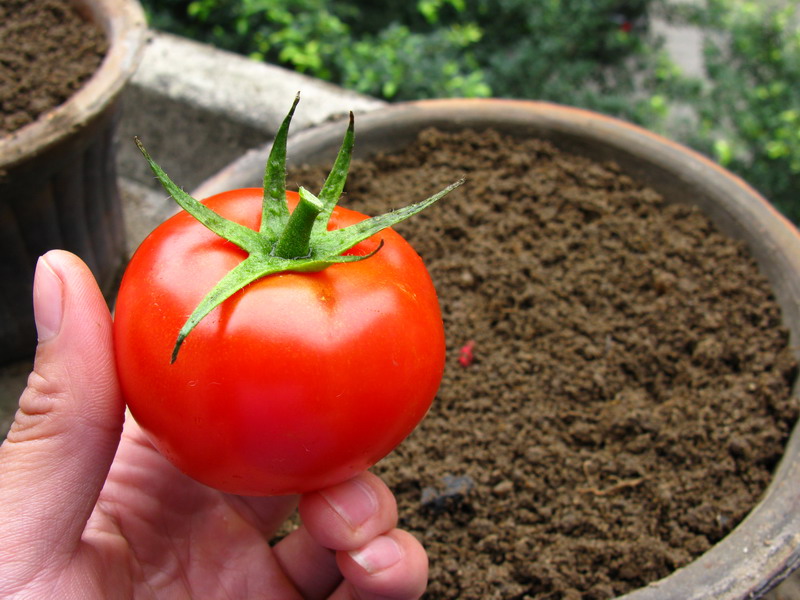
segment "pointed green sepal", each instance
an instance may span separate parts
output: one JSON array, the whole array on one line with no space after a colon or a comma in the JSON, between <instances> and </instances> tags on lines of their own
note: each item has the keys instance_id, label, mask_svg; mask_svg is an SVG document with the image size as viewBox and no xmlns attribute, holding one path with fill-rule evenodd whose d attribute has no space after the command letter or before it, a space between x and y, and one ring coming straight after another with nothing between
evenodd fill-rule
<instances>
[{"instance_id":1,"label":"pointed green sepal","mask_svg":"<svg viewBox=\"0 0 800 600\"><path fill-rule=\"evenodd\" d=\"M393 226L427 208L455 189L463 184L465 180L462 178L425 200L379 216L373 217L347 227L329 232L315 247L321 254L339 254L351 248L358 243L385 229Z\"/></svg>"},{"instance_id":2,"label":"pointed green sepal","mask_svg":"<svg viewBox=\"0 0 800 600\"><path fill-rule=\"evenodd\" d=\"M337 230L328 231L328 222L344 189L354 144L354 118L352 114L335 163L318 196L303 188L299 190L300 199L294 211L289 211L286 195L286 151L289 126L299 99L298 94L276 135L265 170L261 226L256 231L224 218L179 188L151 158L140 141L136 142L157 178L165 189L180 206L210 230L248 252L248 257L223 277L199 303L180 330L171 357L171 363L175 361L184 342L193 329L212 311L244 287L264 277L286 272L302 273L320 271L335 264L350 263L369 259L383 247L383 239L374 251L366 255L349 255L343 254L362 241L422 211L462 184L463 178L423 201Z\"/></svg>"},{"instance_id":3,"label":"pointed green sepal","mask_svg":"<svg viewBox=\"0 0 800 600\"><path fill-rule=\"evenodd\" d=\"M261 245L261 239L256 232L249 228L224 218L188 194L174 183L160 167L152 159L142 143L138 138L134 138L136 144L158 180L174 200L187 212L214 233L230 241L245 251L253 252Z\"/></svg>"},{"instance_id":4,"label":"pointed green sepal","mask_svg":"<svg viewBox=\"0 0 800 600\"><path fill-rule=\"evenodd\" d=\"M317 218L314 226L317 232L325 232L332 213L343 192L350 165L354 144L354 115L352 110L349 114L349 123L341 146L333 166L320 192L319 197L324 206Z\"/></svg>"},{"instance_id":5,"label":"pointed green sepal","mask_svg":"<svg viewBox=\"0 0 800 600\"><path fill-rule=\"evenodd\" d=\"M298 92L287 115L281 124L275 137L269 154L264 173L262 215L260 230L263 235L276 238L280 235L289 219L289 212L286 200L286 161L288 133L291 121L300 98Z\"/></svg>"},{"instance_id":6,"label":"pointed green sepal","mask_svg":"<svg viewBox=\"0 0 800 600\"><path fill-rule=\"evenodd\" d=\"M244 287L269 273L269 269L260 268L259 262L256 256L251 255L228 273L202 300L192 313L179 332L171 357L171 363L175 362L179 351L185 339L198 323L214 309Z\"/></svg>"}]
</instances>

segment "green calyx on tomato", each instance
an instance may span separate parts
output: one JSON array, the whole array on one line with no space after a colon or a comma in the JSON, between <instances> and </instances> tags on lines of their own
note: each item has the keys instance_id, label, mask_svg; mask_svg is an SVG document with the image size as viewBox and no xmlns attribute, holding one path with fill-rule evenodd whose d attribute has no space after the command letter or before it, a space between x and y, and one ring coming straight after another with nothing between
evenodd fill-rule
<instances>
[{"instance_id":1,"label":"green calyx on tomato","mask_svg":"<svg viewBox=\"0 0 800 600\"><path fill-rule=\"evenodd\" d=\"M248 257L225 275L199 303L180 330L172 352L171 363L175 362L184 340L201 320L224 301L249 284L266 276L286 272L309 272L320 271L334 264L366 260L380 250L381 246L367 255L343 255L346 251L375 234L404 220L430 206L464 182L459 180L425 200L388 213L365 220L341 229L328 231L328 221L343 191L349 169L354 141L354 117L352 111L344 138L333 167L318 196L301 187L299 191L300 200L294 211L290 212L286 197L286 150L289 126L299 99L299 93L277 133L265 168L261 223L258 231L224 218L179 188L152 159L138 138L136 142L159 182L178 204L212 232L229 241L248 253Z\"/></svg>"}]
</instances>

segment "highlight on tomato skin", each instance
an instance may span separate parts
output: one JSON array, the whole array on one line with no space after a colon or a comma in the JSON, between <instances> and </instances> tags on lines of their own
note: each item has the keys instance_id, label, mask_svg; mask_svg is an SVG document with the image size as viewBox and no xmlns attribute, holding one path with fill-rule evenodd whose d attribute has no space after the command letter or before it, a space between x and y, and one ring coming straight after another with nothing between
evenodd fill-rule
<instances>
[{"instance_id":1,"label":"highlight on tomato skin","mask_svg":"<svg viewBox=\"0 0 800 600\"><path fill-rule=\"evenodd\" d=\"M426 415L441 382L445 353L444 329L434 286L419 254L389 226L435 203L460 182L411 207L373 218L337 206L352 149L352 119L331 176L317 197L306 190L285 191L285 142L291 110L276 138L267 167L265 188L244 188L225 192L199 202L178 189L140 147L167 191L186 209L158 226L135 252L123 276L115 310L114 343L122 394L132 414L157 449L186 475L225 492L247 495L275 495L303 493L338 483L372 466L401 442Z\"/></svg>"}]
</instances>

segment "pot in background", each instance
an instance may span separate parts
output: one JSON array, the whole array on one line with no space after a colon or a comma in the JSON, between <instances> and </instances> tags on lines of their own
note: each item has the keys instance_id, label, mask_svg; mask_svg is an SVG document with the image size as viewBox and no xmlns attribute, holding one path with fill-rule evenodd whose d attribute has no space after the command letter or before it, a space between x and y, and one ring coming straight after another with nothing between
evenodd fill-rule
<instances>
[{"instance_id":1,"label":"pot in background","mask_svg":"<svg viewBox=\"0 0 800 600\"><path fill-rule=\"evenodd\" d=\"M114 144L121 92L136 70L146 41L147 27L143 9L137 0L72 0L78 12L105 32L110 47L98 70L79 90L64 103L8 136L0 138L0 282L0 363L32 355L35 348L36 336L30 295L34 269L39 256L53 248L63 248L78 254L90 267L107 297L111 294L126 257L122 209L116 174Z\"/></svg>"}]
</instances>

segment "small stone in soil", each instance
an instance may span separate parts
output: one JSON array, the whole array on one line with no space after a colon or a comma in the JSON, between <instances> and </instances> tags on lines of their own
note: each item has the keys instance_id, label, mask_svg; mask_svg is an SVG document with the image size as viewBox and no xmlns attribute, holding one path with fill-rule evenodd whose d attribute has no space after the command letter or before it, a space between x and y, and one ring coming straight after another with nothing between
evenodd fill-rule
<instances>
[{"instance_id":1,"label":"small stone in soil","mask_svg":"<svg viewBox=\"0 0 800 600\"><path fill-rule=\"evenodd\" d=\"M463 502L469 493L475 486L473 479L467 475L457 476L448 474L443 476L441 480L442 485L440 489L429 486L422 489L421 500L421 506L425 509L437 512L441 512L454 509Z\"/></svg>"}]
</instances>

